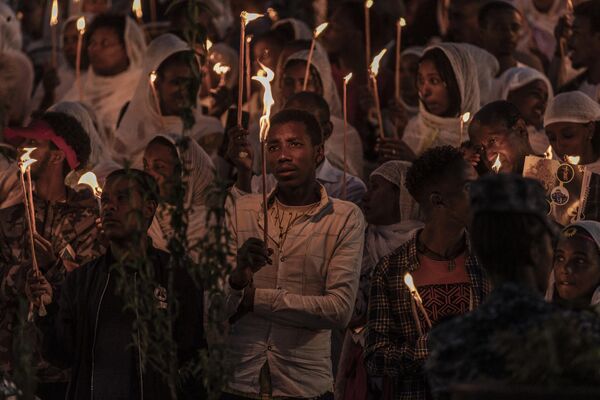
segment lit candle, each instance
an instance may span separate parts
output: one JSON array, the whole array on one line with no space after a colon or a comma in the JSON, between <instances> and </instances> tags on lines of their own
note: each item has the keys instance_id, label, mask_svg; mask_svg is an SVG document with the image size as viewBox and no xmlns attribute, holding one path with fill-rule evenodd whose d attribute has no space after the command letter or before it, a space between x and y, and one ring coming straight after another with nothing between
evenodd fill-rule
<instances>
[{"instance_id":1,"label":"lit candle","mask_svg":"<svg viewBox=\"0 0 600 400\"><path fill-rule=\"evenodd\" d=\"M497 154L496 160L492 166L492 170L497 174L499 173L502 166L502 164L500 160L499 154Z\"/></svg>"},{"instance_id":2,"label":"lit candle","mask_svg":"<svg viewBox=\"0 0 600 400\"><path fill-rule=\"evenodd\" d=\"M553 149L551 145L550 144L544 154L544 158L547 159L552 159L553 157Z\"/></svg>"},{"instance_id":3,"label":"lit candle","mask_svg":"<svg viewBox=\"0 0 600 400\"><path fill-rule=\"evenodd\" d=\"M76 23L77 29L79 33L78 37L76 57L76 87L78 88L79 96L79 100L83 102L83 87L81 81L81 57L83 38L85 31L85 27L86 23L85 21L85 17L81 16L83 17L78 18Z\"/></svg>"},{"instance_id":4,"label":"lit candle","mask_svg":"<svg viewBox=\"0 0 600 400\"><path fill-rule=\"evenodd\" d=\"M135 16L137 21L139 25L143 25L143 12L142 7L141 0L133 0L132 7L132 11Z\"/></svg>"},{"instance_id":5,"label":"lit candle","mask_svg":"<svg viewBox=\"0 0 600 400\"><path fill-rule=\"evenodd\" d=\"M406 26L406 22L404 18L400 18L397 23L396 38L396 46L395 51L396 49L395 80L395 97L397 101L401 101L401 73L400 75L401 67L401 35L402 27Z\"/></svg>"},{"instance_id":6,"label":"lit candle","mask_svg":"<svg viewBox=\"0 0 600 400\"><path fill-rule=\"evenodd\" d=\"M252 65L251 67L250 47L252 39L252 35L248 35L246 39L245 52L245 70L246 78L245 76L246 82L246 97L248 104L250 108L251 88L251 73Z\"/></svg>"},{"instance_id":7,"label":"lit candle","mask_svg":"<svg viewBox=\"0 0 600 400\"><path fill-rule=\"evenodd\" d=\"M580 161L580 156L566 156L566 161L570 164L574 165L578 165Z\"/></svg>"},{"instance_id":8,"label":"lit candle","mask_svg":"<svg viewBox=\"0 0 600 400\"><path fill-rule=\"evenodd\" d=\"M51 32L50 31L51 37L51 42L52 46L51 51L51 64L53 68L57 68L57 33L56 31L58 23L58 4L57 0L53 0L51 8L50 24Z\"/></svg>"},{"instance_id":9,"label":"lit candle","mask_svg":"<svg viewBox=\"0 0 600 400\"><path fill-rule=\"evenodd\" d=\"M90 187L95 198L96 198L98 206L98 211L101 212L101 199L102 189L98 183L96 175L91 171L89 171L82 175L78 181L78 185L86 185Z\"/></svg>"},{"instance_id":10,"label":"lit candle","mask_svg":"<svg viewBox=\"0 0 600 400\"><path fill-rule=\"evenodd\" d=\"M470 112L465 112L460 118L460 126L459 139L458 148L459 146L459 149L463 142L464 132L464 125L469 122L470 116Z\"/></svg>"},{"instance_id":11,"label":"lit candle","mask_svg":"<svg viewBox=\"0 0 600 400\"><path fill-rule=\"evenodd\" d=\"M270 118L271 108L275 102L272 95L271 82L274 78L274 72L259 62L261 69L252 79L257 81L262 85L264 90L263 95L263 112L259 121L260 127L260 131L259 136L261 144L262 170L263 202L264 234L264 238L265 246L268 246L268 212L267 201L266 178L266 145L267 137L270 126Z\"/></svg>"},{"instance_id":12,"label":"lit candle","mask_svg":"<svg viewBox=\"0 0 600 400\"><path fill-rule=\"evenodd\" d=\"M318 36L327 28L328 24L326 21L315 28L313 35L307 60L303 84L303 91L306 91L308 84L310 68L311 63L313 55L314 49Z\"/></svg>"},{"instance_id":13,"label":"lit candle","mask_svg":"<svg viewBox=\"0 0 600 400\"><path fill-rule=\"evenodd\" d=\"M419 294L415 285L414 284L413 279L411 274L407 272L404 276L404 280L405 284L408 288L417 306L422 313L429 328L431 328L432 324L428 315L423 305L422 299Z\"/></svg>"},{"instance_id":14,"label":"lit candle","mask_svg":"<svg viewBox=\"0 0 600 400\"><path fill-rule=\"evenodd\" d=\"M157 91L156 92L155 82L157 78L157 74L156 71L152 71L149 76L149 81L154 101L155 107L160 119L160 123L163 129L165 127L160 106L160 103Z\"/></svg>"},{"instance_id":15,"label":"lit candle","mask_svg":"<svg viewBox=\"0 0 600 400\"><path fill-rule=\"evenodd\" d=\"M343 189L342 191L344 200L348 199L347 198L347 187L346 183L347 167L347 86L352 77L353 73L350 73L344 77L343 94L343 107L344 129L344 133L343 156L343 162L344 166L343 171Z\"/></svg>"},{"instance_id":16,"label":"lit candle","mask_svg":"<svg viewBox=\"0 0 600 400\"><path fill-rule=\"evenodd\" d=\"M366 64L368 65L371 59L371 47L370 24L370 9L373 5L373 0L366 0L364 6L365 28L365 50Z\"/></svg>"},{"instance_id":17,"label":"lit candle","mask_svg":"<svg viewBox=\"0 0 600 400\"><path fill-rule=\"evenodd\" d=\"M373 91L375 102L379 127L379 136L384 139L384 130L379 97L377 83L377 76L381 59L386 53L387 49L383 49L382 51L375 56L370 66L369 71L373 86Z\"/></svg>"},{"instance_id":18,"label":"lit candle","mask_svg":"<svg viewBox=\"0 0 600 400\"><path fill-rule=\"evenodd\" d=\"M213 67L213 71L220 77L218 86L220 87L225 85L225 78L226 74L230 71L230 67L226 65L219 62L217 62Z\"/></svg>"},{"instance_id":19,"label":"lit candle","mask_svg":"<svg viewBox=\"0 0 600 400\"><path fill-rule=\"evenodd\" d=\"M238 94L237 117L237 124L240 128L242 125L242 108L243 100L244 78L245 50L245 29L248 23L252 22L258 18L263 16L263 14L251 13L245 12L247 11L242 11L240 15L240 46L239 59L238 82Z\"/></svg>"}]
</instances>

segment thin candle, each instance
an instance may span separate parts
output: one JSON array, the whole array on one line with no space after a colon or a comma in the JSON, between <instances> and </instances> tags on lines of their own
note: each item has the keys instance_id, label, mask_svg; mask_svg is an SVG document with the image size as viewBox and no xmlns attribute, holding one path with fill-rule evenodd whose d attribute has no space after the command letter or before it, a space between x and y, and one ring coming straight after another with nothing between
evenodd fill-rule
<instances>
[{"instance_id":1,"label":"thin candle","mask_svg":"<svg viewBox=\"0 0 600 400\"><path fill-rule=\"evenodd\" d=\"M382 139L385 137L379 97L378 91L377 80L377 76L381 59L386 53L387 49L383 49L382 51L375 56L370 66L369 70L369 74L371 78L373 86L373 92L374 96L379 128L379 135Z\"/></svg>"},{"instance_id":2,"label":"thin candle","mask_svg":"<svg viewBox=\"0 0 600 400\"><path fill-rule=\"evenodd\" d=\"M350 73L344 77L343 94L343 107L344 129L343 157L343 162L344 166L343 171L343 184L342 191L344 200L348 199L347 198L347 186L346 182L347 168L347 86L352 77L353 73Z\"/></svg>"},{"instance_id":3,"label":"thin candle","mask_svg":"<svg viewBox=\"0 0 600 400\"><path fill-rule=\"evenodd\" d=\"M406 22L404 18L400 18L397 23L396 35L396 39L395 56L396 56L395 63L395 95L396 101L401 101L401 73L400 75L401 67L401 39L402 27L406 26Z\"/></svg>"},{"instance_id":4,"label":"thin candle","mask_svg":"<svg viewBox=\"0 0 600 400\"><path fill-rule=\"evenodd\" d=\"M33 270L35 274L39 274L39 269L36 256L35 249L34 233L36 232L34 203L33 202L30 169L31 165L37 161L37 160L30 157L31 153L37 148L24 148L24 152L21 156L19 161L20 179L23 192L23 198L27 223L29 230L29 234L31 249ZM25 182L25 177L28 177L28 186Z\"/></svg>"},{"instance_id":5,"label":"thin candle","mask_svg":"<svg viewBox=\"0 0 600 400\"><path fill-rule=\"evenodd\" d=\"M270 118L271 108L275 102L272 95L271 82L274 77L274 72L259 62L261 69L256 76L252 77L252 79L257 81L262 85L264 90L263 97L263 112L259 121L260 125L260 131L259 136L261 144L262 170L263 207L264 237L265 246L268 246L268 212L267 201L266 178L266 144L269 128L270 130Z\"/></svg>"},{"instance_id":6,"label":"thin candle","mask_svg":"<svg viewBox=\"0 0 600 400\"><path fill-rule=\"evenodd\" d=\"M422 313L429 328L431 328L432 324L427 312L423 305L422 299L419 294L415 285L414 284L413 279L411 274L407 272L404 276L404 280L405 284L408 288L417 306Z\"/></svg>"},{"instance_id":7,"label":"thin candle","mask_svg":"<svg viewBox=\"0 0 600 400\"><path fill-rule=\"evenodd\" d=\"M329 23L325 22L315 28L313 35L307 60L304 78L303 85L303 91L306 91L308 84L310 68L311 63L317 38L327 27Z\"/></svg>"},{"instance_id":8,"label":"thin candle","mask_svg":"<svg viewBox=\"0 0 600 400\"><path fill-rule=\"evenodd\" d=\"M238 81L238 92L237 115L237 124L240 128L242 124L242 107L243 101L244 79L245 51L245 31L247 24L264 15L262 14L244 12L243 10L240 15L240 45L239 58Z\"/></svg>"},{"instance_id":9,"label":"thin candle","mask_svg":"<svg viewBox=\"0 0 600 400\"><path fill-rule=\"evenodd\" d=\"M80 177L78 181L78 185L86 185L91 188L93 194L97 201L98 207L98 211L101 212L101 199L102 189L99 184L96 176L92 171L88 171Z\"/></svg>"},{"instance_id":10,"label":"thin candle","mask_svg":"<svg viewBox=\"0 0 600 400\"><path fill-rule=\"evenodd\" d=\"M157 15L156 0L149 0L150 4L150 9L151 21L152 23L156 23L157 21Z\"/></svg>"},{"instance_id":11,"label":"thin candle","mask_svg":"<svg viewBox=\"0 0 600 400\"><path fill-rule=\"evenodd\" d=\"M133 0L132 7L132 11L135 16L138 23L138 24L142 25L143 23L143 12L142 7L141 0Z\"/></svg>"},{"instance_id":12,"label":"thin candle","mask_svg":"<svg viewBox=\"0 0 600 400\"><path fill-rule=\"evenodd\" d=\"M50 35L51 33L51 42L52 46L51 51L51 64L53 68L57 68L57 36L58 14L58 4L57 0L53 0L51 10L50 22L49 22L51 30Z\"/></svg>"},{"instance_id":13,"label":"thin candle","mask_svg":"<svg viewBox=\"0 0 600 400\"><path fill-rule=\"evenodd\" d=\"M149 76L149 81L154 101L155 107L160 119L160 123L163 128L165 127L162 115L161 106L160 108L160 103L157 91L156 92L155 82L157 78L157 74L156 71L152 71Z\"/></svg>"},{"instance_id":14,"label":"thin candle","mask_svg":"<svg viewBox=\"0 0 600 400\"><path fill-rule=\"evenodd\" d=\"M373 0L366 0L364 6L365 28L365 56L366 64L368 65L371 59L371 46L370 23L370 9L373 5Z\"/></svg>"},{"instance_id":15,"label":"thin candle","mask_svg":"<svg viewBox=\"0 0 600 400\"><path fill-rule=\"evenodd\" d=\"M502 166L502 163L501 163L499 154L498 153L494 163L491 168L497 174L499 173Z\"/></svg>"},{"instance_id":16,"label":"thin candle","mask_svg":"<svg viewBox=\"0 0 600 400\"><path fill-rule=\"evenodd\" d=\"M466 123L470 120L470 112L465 112L460 118L460 126L459 139L458 148L459 146L459 149L463 142L464 132L464 127Z\"/></svg>"},{"instance_id":17,"label":"thin candle","mask_svg":"<svg viewBox=\"0 0 600 400\"><path fill-rule=\"evenodd\" d=\"M251 42L253 38L252 34L247 36L246 40L245 49L245 70L246 78L245 76L246 82L246 97L248 104L248 108L250 105L249 101L251 97L251 73L252 65L251 67L250 48Z\"/></svg>"},{"instance_id":18,"label":"thin candle","mask_svg":"<svg viewBox=\"0 0 600 400\"><path fill-rule=\"evenodd\" d=\"M76 87L78 88L79 96L79 100L83 102L83 86L81 82L81 57L83 38L85 31L85 27L86 23L85 21L85 17L81 16L83 17L78 18L76 24L77 29L79 34L78 37L76 59Z\"/></svg>"}]
</instances>

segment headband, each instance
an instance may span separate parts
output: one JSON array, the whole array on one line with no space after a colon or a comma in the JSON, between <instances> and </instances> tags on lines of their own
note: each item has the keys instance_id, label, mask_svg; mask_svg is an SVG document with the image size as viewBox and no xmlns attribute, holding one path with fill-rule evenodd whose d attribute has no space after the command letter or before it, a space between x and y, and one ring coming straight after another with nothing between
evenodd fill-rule
<instances>
[{"instance_id":1,"label":"headband","mask_svg":"<svg viewBox=\"0 0 600 400\"><path fill-rule=\"evenodd\" d=\"M50 140L59 149L64 153L68 164L73 171L80 163L75 152L71 146L66 142L64 138L56 134L50 125L46 122L42 120L32 122L27 128L6 128L4 131L4 135L7 140L13 140L17 138L22 138L44 140Z\"/></svg>"}]
</instances>

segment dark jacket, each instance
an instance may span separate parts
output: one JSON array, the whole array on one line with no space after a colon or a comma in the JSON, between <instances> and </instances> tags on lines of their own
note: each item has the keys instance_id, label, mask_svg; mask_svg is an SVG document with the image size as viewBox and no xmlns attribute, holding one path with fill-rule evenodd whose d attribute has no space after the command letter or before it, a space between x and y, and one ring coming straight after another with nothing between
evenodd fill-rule
<instances>
[{"instance_id":1,"label":"dark jacket","mask_svg":"<svg viewBox=\"0 0 600 400\"><path fill-rule=\"evenodd\" d=\"M111 266L111 256L108 252L100 257L68 274L57 300L48 307L48 316L43 319L42 328L44 332L44 348L47 358L73 368L66 399L83 400L92 398L93 352L99 312L110 275L118 273ZM179 269L174 272L173 288L178 304L178 312L172 327L177 350L178 369L198 355L198 351L205 346L203 326L203 291L198 288L185 270ZM140 365L136 361L138 384L143 389L138 397L145 400L170 398L167 385L150 364L146 364L144 372L141 373ZM150 246L147 255L154 267L157 286L168 287L168 272L169 254ZM197 377L185 379L177 396L181 399L190 398L203 399L201 379ZM131 274L134 280L138 274L132 271ZM140 354L135 346L136 360ZM96 349L95 351L105 351L113 349ZM167 301L172 297L167 293Z\"/></svg>"}]
</instances>

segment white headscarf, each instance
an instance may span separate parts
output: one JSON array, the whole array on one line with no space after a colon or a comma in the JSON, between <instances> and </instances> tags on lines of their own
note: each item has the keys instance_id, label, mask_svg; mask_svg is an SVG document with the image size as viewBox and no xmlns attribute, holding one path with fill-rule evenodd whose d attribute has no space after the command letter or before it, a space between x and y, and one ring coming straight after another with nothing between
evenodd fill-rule
<instances>
[{"instance_id":1,"label":"white headscarf","mask_svg":"<svg viewBox=\"0 0 600 400\"><path fill-rule=\"evenodd\" d=\"M400 189L400 194L399 198L401 215L401 221L391 225L369 225L366 232L365 241L365 255L363 258L363 264L374 266L380 258L390 253L402 244L411 238L415 230L422 227L423 223L417 219L418 215L418 205L414 200L404 185L407 170L411 164L404 161L388 161L372 172L371 177L376 175L382 177Z\"/></svg>"},{"instance_id":2,"label":"white headscarf","mask_svg":"<svg viewBox=\"0 0 600 400\"><path fill-rule=\"evenodd\" d=\"M72 116L77 120L88 135L90 142L91 151L87 165L79 169L68 174L65 180L66 184L72 187L76 186L80 176L86 172L91 171L96 175L101 186L108 175L115 170L122 167L113 161L111 155L110 150L103 140L98 132L96 118L92 110L81 103L77 102L60 102L49 108L48 111L59 112Z\"/></svg>"},{"instance_id":3,"label":"white headscarf","mask_svg":"<svg viewBox=\"0 0 600 400\"><path fill-rule=\"evenodd\" d=\"M294 18L287 18L279 20L272 25L271 30L273 30L280 26L287 24L291 25L294 35L294 40L312 40L312 32L305 22Z\"/></svg>"},{"instance_id":4,"label":"white headscarf","mask_svg":"<svg viewBox=\"0 0 600 400\"><path fill-rule=\"evenodd\" d=\"M0 101L4 103L8 108L9 115L15 120L22 121L23 125L27 125L32 110L30 96L32 90L34 78L34 73L33 66L29 58L21 51L7 49L0 53Z\"/></svg>"},{"instance_id":5,"label":"white headscarf","mask_svg":"<svg viewBox=\"0 0 600 400\"><path fill-rule=\"evenodd\" d=\"M0 52L8 49L21 51L22 49L23 40L20 23L10 6L0 1Z\"/></svg>"},{"instance_id":6,"label":"white headscarf","mask_svg":"<svg viewBox=\"0 0 600 400\"><path fill-rule=\"evenodd\" d=\"M149 78L150 72L158 70L160 66L167 58L176 53L190 50L189 45L173 34L165 34L154 39L148 48L142 73L128 108L115 135L113 150L115 155L122 159L128 159L139 166L144 149L153 137L160 133L172 133L176 132L183 133L183 122L179 116L161 116L156 107ZM202 116L200 107L197 105L194 110L195 123L188 135L196 141L204 135L224 131L218 119Z\"/></svg>"},{"instance_id":7,"label":"white headscarf","mask_svg":"<svg viewBox=\"0 0 600 400\"><path fill-rule=\"evenodd\" d=\"M193 140L186 138L183 143L177 143L182 137L178 134L161 135L155 136L164 138L174 145L183 168L183 180L186 186L184 206L188 213L188 221L187 238L191 248L204 236L206 230L206 203L207 189L214 179L214 166L208 154ZM171 206L161 203L158 208L151 226L148 232L152 239L154 246L163 250L167 250L168 239L173 235L173 229L171 225Z\"/></svg>"},{"instance_id":8,"label":"white headscarf","mask_svg":"<svg viewBox=\"0 0 600 400\"><path fill-rule=\"evenodd\" d=\"M498 67L498 61L489 53L472 45L453 43L442 43L426 48L425 53L432 49L440 49L446 56L452 68L459 91L461 100L459 116L451 117L441 117L428 112L422 102L420 101L419 114L408 122L403 139L410 148L418 155L428 148L443 145L449 145L458 146L460 139L460 116L467 112L473 115L480 108L481 96L480 83L487 86Z\"/></svg>"},{"instance_id":9,"label":"white headscarf","mask_svg":"<svg viewBox=\"0 0 600 400\"><path fill-rule=\"evenodd\" d=\"M549 103L546 109L544 117L544 127L557 122L567 122L585 124L594 121L600 121L600 105L582 92L578 91L573 91L559 94Z\"/></svg>"},{"instance_id":10,"label":"white headscarf","mask_svg":"<svg viewBox=\"0 0 600 400\"><path fill-rule=\"evenodd\" d=\"M323 97L327 102L330 108L331 115L341 118L342 116L341 102L339 96L336 85L332 78L330 62L325 52L315 48L311 61L311 65L315 68L320 78L323 89ZM292 61L297 60L307 61L309 52L306 50L302 50L291 55L285 62L282 71L283 72L288 64ZM281 94L282 77L279 77L278 81L279 87L278 93ZM283 107L281 97L279 97L281 107Z\"/></svg>"},{"instance_id":11,"label":"white headscarf","mask_svg":"<svg viewBox=\"0 0 600 400\"><path fill-rule=\"evenodd\" d=\"M124 17L126 22L124 36L125 47L129 62L129 66L126 71L113 76L99 76L90 67L83 85L83 101L93 107L105 128L114 132L121 109L131 98L140 76L143 58L146 48L144 33L134 20L128 17ZM77 87L73 87L65 96L63 100L70 101L79 101L79 91Z\"/></svg>"},{"instance_id":12,"label":"white headscarf","mask_svg":"<svg viewBox=\"0 0 600 400\"><path fill-rule=\"evenodd\" d=\"M500 78L500 99L505 100L507 99L510 92L521 88L535 81L540 80L546 84L548 91L548 98L552 100L553 94L553 88L547 77L542 73L535 69L528 67L513 67L505 71Z\"/></svg>"}]
</instances>

